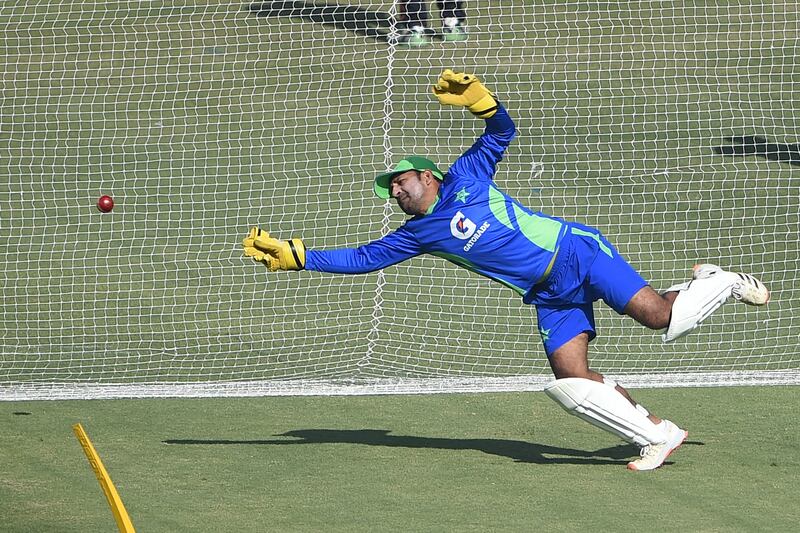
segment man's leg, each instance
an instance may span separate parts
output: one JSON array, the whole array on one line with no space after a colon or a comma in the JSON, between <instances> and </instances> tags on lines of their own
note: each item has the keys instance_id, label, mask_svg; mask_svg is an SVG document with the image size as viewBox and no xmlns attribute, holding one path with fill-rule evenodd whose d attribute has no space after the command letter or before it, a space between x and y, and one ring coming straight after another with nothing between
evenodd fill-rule
<instances>
[{"instance_id":1,"label":"man's leg","mask_svg":"<svg viewBox=\"0 0 800 533\"><path fill-rule=\"evenodd\" d=\"M651 329L657 330L667 328L670 320L672 307L673 303L678 296L678 292L667 292L662 295L659 294L649 286L645 286L635 294L624 308L624 314L628 315L641 324Z\"/></svg>"},{"instance_id":2,"label":"man's leg","mask_svg":"<svg viewBox=\"0 0 800 533\"><path fill-rule=\"evenodd\" d=\"M573 228L579 237L574 245L575 250L584 251L596 245L598 249L584 282L593 300L601 299L618 313L627 314L642 324L653 329L667 329L662 339L667 343L688 334L731 297L751 305L765 305L769 299L769 292L761 282L749 274L728 272L712 264L694 265L692 280L670 287L664 295L657 294L631 265L624 259L610 242L593 228L583 226Z\"/></svg>"},{"instance_id":3,"label":"man's leg","mask_svg":"<svg viewBox=\"0 0 800 533\"><path fill-rule=\"evenodd\" d=\"M463 6L464 1L452 1L438 0L437 3L444 25L442 30L444 39L448 41L462 41L468 39L466 24L466 13Z\"/></svg>"},{"instance_id":4,"label":"man's leg","mask_svg":"<svg viewBox=\"0 0 800 533\"><path fill-rule=\"evenodd\" d=\"M545 388L545 392L571 414L641 447L642 458L630 463L629 468L633 470L650 470L660 466L672 450L678 447L686 437L686 433L670 421L660 419L635 402L624 388L588 368L588 344L595 335L592 302L601 298L618 313L629 311L632 316L651 327L657 328L669 323L674 295L659 296L603 236L593 228L574 224L570 245L577 264L592 264L590 270L581 280L581 290L571 293L571 300L558 306L537 305L539 327L552 369L557 379ZM573 287L578 280L569 278L569 274L578 275L578 268L568 272L561 283L566 287ZM559 294L557 287L553 292Z\"/></svg>"},{"instance_id":5,"label":"man's leg","mask_svg":"<svg viewBox=\"0 0 800 533\"><path fill-rule=\"evenodd\" d=\"M573 338L550 355L549 359L550 365L556 379L571 378L580 378L587 379L601 383L612 384L600 374L590 369L588 363L588 335L584 332ZM618 384L614 384L614 389L625 398L635 407L643 409L630 395L627 390ZM661 422L660 418L648 412L647 416L652 423L657 424Z\"/></svg>"},{"instance_id":6,"label":"man's leg","mask_svg":"<svg viewBox=\"0 0 800 533\"><path fill-rule=\"evenodd\" d=\"M414 47L427 46L429 43L429 38L434 32L427 27L429 15L428 12L427 0L405 0L398 3L398 22L397 27L399 34L396 41L400 44Z\"/></svg>"},{"instance_id":7,"label":"man's leg","mask_svg":"<svg viewBox=\"0 0 800 533\"><path fill-rule=\"evenodd\" d=\"M464 8L464 0L437 0L437 5L440 11L442 18L450 18L450 17L458 19L463 22L466 18L466 12Z\"/></svg>"},{"instance_id":8,"label":"man's leg","mask_svg":"<svg viewBox=\"0 0 800 533\"><path fill-rule=\"evenodd\" d=\"M410 26L420 25L421 26L426 26L429 18L427 3L427 0L407 0L400 3L404 4L403 10L407 18L407 20Z\"/></svg>"},{"instance_id":9,"label":"man's leg","mask_svg":"<svg viewBox=\"0 0 800 533\"><path fill-rule=\"evenodd\" d=\"M759 280L748 274L727 272L714 265L707 264L694 266L692 280L672 287L662 295L657 294L651 287L645 286L636 293L625 306L623 312L643 325L652 329L668 329L663 338L666 343L688 334L731 297L748 304L757 306L766 304L769 299L769 292Z\"/></svg>"},{"instance_id":10,"label":"man's leg","mask_svg":"<svg viewBox=\"0 0 800 533\"><path fill-rule=\"evenodd\" d=\"M628 463L628 470L652 470L661 466L668 456L685 440L687 433L671 422L651 414L643 407L635 402L624 388L588 368L588 335L585 331L552 352L549 357L551 367L557 379L545 388L545 393L570 413L641 448L641 457Z\"/></svg>"}]
</instances>

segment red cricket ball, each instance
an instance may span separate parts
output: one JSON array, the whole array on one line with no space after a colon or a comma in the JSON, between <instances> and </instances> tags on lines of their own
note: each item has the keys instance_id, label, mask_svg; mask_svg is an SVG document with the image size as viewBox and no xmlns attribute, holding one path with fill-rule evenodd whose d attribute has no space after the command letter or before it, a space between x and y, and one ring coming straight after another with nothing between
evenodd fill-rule
<instances>
[{"instance_id":1,"label":"red cricket ball","mask_svg":"<svg viewBox=\"0 0 800 533\"><path fill-rule=\"evenodd\" d=\"M113 209L114 205L114 201L111 197L107 195L103 195L98 199L97 206L100 211L105 213L109 212Z\"/></svg>"}]
</instances>

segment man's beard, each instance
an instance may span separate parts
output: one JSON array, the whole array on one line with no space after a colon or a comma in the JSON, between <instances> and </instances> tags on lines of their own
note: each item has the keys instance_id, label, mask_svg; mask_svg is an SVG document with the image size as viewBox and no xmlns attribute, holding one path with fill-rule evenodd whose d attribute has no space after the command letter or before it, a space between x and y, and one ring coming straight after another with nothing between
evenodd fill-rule
<instances>
[{"instance_id":1,"label":"man's beard","mask_svg":"<svg viewBox=\"0 0 800 533\"><path fill-rule=\"evenodd\" d=\"M399 206L403 212L409 215L418 215L418 209L415 209L416 203L409 195L405 195L401 198L397 198L398 207Z\"/></svg>"}]
</instances>

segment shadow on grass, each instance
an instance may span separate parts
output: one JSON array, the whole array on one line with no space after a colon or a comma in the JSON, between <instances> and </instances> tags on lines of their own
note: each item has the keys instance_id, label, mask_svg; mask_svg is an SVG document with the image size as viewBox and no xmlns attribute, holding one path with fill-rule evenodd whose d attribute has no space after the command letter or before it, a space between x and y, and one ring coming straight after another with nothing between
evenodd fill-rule
<instances>
[{"instance_id":1,"label":"shadow on grass","mask_svg":"<svg viewBox=\"0 0 800 533\"><path fill-rule=\"evenodd\" d=\"M169 439L162 442L171 445L287 445L343 443L390 447L453 450L476 450L487 454L510 458L517 462L543 464L626 464L628 460L638 455L638 449L631 445L622 445L588 451L544 445L515 440L497 439L461 439L392 435L389 430L364 429L358 430L312 429L290 431L276 436L286 438L259 440L185 439Z\"/></svg>"},{"instance_id":2,"label":"shadow on grass","mask_svg":"<svg viewBox=\"0 0 800 533\"><path fill-rule=\"evenodd\" d=\"M250 4L246 7L250 12L260 17L285 18L297 18L350 31L358 35L369 37L387 43L392 20L388 13L370 10L361 7L342 4L330 4L307 1L279 1L255 2Z\"/></svg>"},{"instance_id":3,"label":"shadow on grass","mask_svg":"<svg viewBox=\"0 0 800 533\"><path fill-rule=\"evenodd\" d=\"M715 153L728 156L751 156L751 155L772 161L782 162L794 166L800 166L800 144L790 144L771 142L766 138L759 136L748 135L746 136L739 136L727 137L724 139L732 144L714 147L712 149Z\"/></svg>"}]
</instances>

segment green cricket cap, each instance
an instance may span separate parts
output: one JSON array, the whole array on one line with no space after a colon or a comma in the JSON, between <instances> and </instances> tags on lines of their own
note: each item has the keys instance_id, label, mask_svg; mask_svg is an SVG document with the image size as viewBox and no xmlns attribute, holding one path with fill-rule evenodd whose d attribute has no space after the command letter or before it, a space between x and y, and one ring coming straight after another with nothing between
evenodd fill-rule
<instances>
[{"instance_id":1,"label":"green cricket cap","mask_svg":"<svg viewBox=\"0 0 800 533\"><path fill-rule=\"evenodd\" d=\"M390 184L393 177L408 171L413 170L421 171L430 170L439 181L443 181L444 176L441 170L431 161L425 158L418 156L407 156L399 161L389 172L380 175L375 178L373 189L375 193L379 198L386 199L390 198Z\"/></svg>"}]
</instances>

